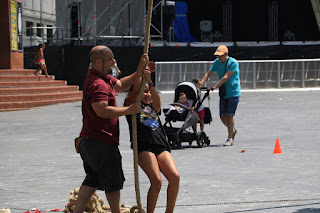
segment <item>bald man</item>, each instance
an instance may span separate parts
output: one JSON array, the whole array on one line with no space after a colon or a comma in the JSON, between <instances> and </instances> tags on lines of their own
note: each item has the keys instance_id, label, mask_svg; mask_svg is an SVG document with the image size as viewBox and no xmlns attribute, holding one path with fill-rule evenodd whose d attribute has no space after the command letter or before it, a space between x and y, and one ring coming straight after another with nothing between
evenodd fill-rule
<instances>
[{"instance_id":1,"label":"bald man","mask_svg":"<svg viewBox=\"0 0 320 213\"><path fill-rule=\"evenodd\" d=\"M89 57L93 66L89 68L84 84L82 105L83 125L80 135L81 139L78 150L81 156L86 176L82 184L77 201L73 213L83 213L85 207L91 196L97 189L105 191L106 197L113 213L120 213L120 191L123 187L123 184L125 180L122 168L121 156L118 148L119 142L119 116L136 114L140 111L141 103L135 103L125 107L118 107L115 94L129 89L135 80L137 75L142 75L144 65L148 62L148 57L145 53L141 58L136 72L119 80L112 76L112 67L115 63L114 55L110 48L100 45L92 48Z\"/></svg>"}]
</instances>

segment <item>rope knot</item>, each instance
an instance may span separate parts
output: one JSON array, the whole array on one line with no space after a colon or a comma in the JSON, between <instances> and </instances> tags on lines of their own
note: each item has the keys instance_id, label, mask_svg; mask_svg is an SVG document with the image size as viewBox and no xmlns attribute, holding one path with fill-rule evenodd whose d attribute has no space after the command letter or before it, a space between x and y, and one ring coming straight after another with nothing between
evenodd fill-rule
<instances>
[{"instance_id":1,"label":"rope knot","mask_svg":"<svg viewBox=\"0 0 320 213\"><path fill-rule=\"evenodd\" d=\"M135 205L131 207L130 212L131 213L145 213L145 211L142 207L140 212L138 205L137 207L137 205L136 205Z\"/></svg>"}]
</instances>

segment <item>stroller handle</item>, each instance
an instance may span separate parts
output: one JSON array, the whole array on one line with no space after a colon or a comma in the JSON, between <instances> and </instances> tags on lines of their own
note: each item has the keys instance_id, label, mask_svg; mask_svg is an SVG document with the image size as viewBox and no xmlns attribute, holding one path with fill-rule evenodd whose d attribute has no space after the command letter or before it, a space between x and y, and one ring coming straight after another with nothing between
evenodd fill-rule
<instances>
[{"instance_id":1,"label":"stroller handle","mask_svg":"<svg viewBox=\"0 0 320 213\"><path fill-rule=\"evenodd\" d=\"M213 87L212 86L209 90L208 88L209 87L201 87L201 91L210 91L210 90L213 91Z\"/></svg>"}]
</instances>

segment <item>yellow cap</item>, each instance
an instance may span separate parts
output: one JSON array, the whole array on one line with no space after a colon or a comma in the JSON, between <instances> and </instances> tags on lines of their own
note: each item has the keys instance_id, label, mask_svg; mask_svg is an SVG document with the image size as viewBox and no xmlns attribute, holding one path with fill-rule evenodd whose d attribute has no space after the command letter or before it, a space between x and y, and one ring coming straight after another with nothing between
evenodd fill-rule
<instances>
[{"instance_id":1,"label":"yellow cap","mask_svg":"<svg viewBox=\"0 0 320 213\"><path fill-rule=\"evenodd\" d=\"M214 55L219 56L223 56L221 55L227 54L228 56L228 48L224 45L222 45L218 47L214 54Z\"/></svg>"}]
</instances>

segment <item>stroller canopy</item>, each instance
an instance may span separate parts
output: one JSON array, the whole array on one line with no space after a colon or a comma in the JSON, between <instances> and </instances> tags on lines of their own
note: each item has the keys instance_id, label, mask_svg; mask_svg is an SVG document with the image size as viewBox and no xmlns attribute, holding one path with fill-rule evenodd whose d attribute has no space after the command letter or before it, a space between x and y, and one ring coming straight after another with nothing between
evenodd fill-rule
<instances>
[{"instance_id":1,"label":"stroller canopy","mask_svg":"<svg viewBox=\"0 0 320 213\"><path fill-rule=\"evenodd\" d=\"M177 102L179 100L179 96L181 92L184 92L186 94L187 98L192 100L193 102L193 106L199 99L199 90L197 88L193 83L189 82L181 82L176 85L175 93L174 102Z\"/></svg>"}]
</instances>

